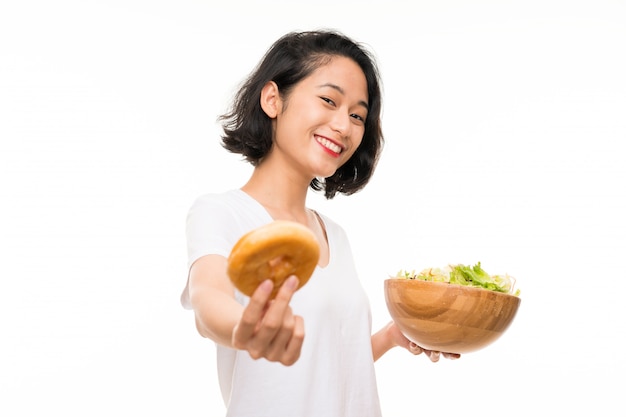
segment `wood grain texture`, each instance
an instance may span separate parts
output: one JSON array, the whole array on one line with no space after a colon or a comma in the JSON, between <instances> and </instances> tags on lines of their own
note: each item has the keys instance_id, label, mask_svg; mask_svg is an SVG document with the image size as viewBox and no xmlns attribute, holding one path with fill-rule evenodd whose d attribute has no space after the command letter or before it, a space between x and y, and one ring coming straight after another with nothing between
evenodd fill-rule
<instances>
[{"instance_id":1,"label":"wood grain texture","mask_svg":"<svg viewBox=\"0 0 626 417\"><path fill-rule=\"evenodd\" d=\"M444 283L392 278L385 281L385 299L390 315L403 334L410 340L424 348L437 351L463 354L482 349L496 341L508 328L516 315L521 302L519 297L480 288Z\"/></svg>"}]
</instances>

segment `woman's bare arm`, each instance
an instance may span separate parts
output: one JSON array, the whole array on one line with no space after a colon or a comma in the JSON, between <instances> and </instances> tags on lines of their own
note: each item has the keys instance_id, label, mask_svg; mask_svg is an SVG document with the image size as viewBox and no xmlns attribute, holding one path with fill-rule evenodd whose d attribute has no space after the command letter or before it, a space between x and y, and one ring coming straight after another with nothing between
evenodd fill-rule
<instances>
[{"instance_id":1,"label":"woman's bare arm","mask_svg":"<svg viewBox=\"0 0 626 417\"><path fill-rule=\"evenodd\" d=\"M197 260L191 267L189 277L189 293L191 304L195 314L196 326L201 336L209 338L222 345L232 347L232 331L242 315L243 307L234 299L234 288L226 274L227 259L217 255L207 255Z\"/></svg>"},{"instance_id":2,"label":"woman's bare arm","mask_svg":"<svg viewBox=\"0 0 626 417\"><path fill-rule=\"evenodd\" d=\"M426 354L432 362L437 362L440 358L440 356L450 359L457 359L461 355L452 353L433 351L424 349L408 340L400 331L396 325L392 322L391 322L373 335L371 339L372 343L372 348L374 361L378 360L381 356L394 347L399 346L405 348L414 355L418 355L422 353Z\"/></svg>"}]
</instances>

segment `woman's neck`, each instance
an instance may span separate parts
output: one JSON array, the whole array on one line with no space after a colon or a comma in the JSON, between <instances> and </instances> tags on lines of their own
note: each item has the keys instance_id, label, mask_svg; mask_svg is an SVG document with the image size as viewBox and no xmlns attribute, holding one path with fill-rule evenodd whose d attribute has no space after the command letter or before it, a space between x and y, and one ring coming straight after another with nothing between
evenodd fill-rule
<instances>
[{"instance_id":1,"label":"woman's neck","mask_svg":"<svg viewBox=\"0 0 626 417\"><path fill-rule=\"evenodd\" d=\"M265 207L266 209L274 219L289 220L296 221L308 225L310 221L310 215L306 207L306 201L309 183L300 176L290 174L276 170L269 169L262 164L255 168L249 180L241 189Z\"/></svg>"}]
</instances>

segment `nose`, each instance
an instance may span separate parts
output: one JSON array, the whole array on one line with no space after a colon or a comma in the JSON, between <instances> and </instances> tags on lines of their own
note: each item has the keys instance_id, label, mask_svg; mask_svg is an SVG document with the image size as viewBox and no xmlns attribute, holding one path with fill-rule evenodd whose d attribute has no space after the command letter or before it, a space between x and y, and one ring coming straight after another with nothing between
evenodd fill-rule
<instances>
[{"instance_id":1,"label":"nose","mask_svg":"<svg viewBox=\"0 0 626 417\"><path fill-rule=\"evenodd\" d=\"M343 136L347 136L349 132L351 126L350 113L340 111L336 111L332 119L331 124L331 128Z\"/></svg>"}]
</instances>

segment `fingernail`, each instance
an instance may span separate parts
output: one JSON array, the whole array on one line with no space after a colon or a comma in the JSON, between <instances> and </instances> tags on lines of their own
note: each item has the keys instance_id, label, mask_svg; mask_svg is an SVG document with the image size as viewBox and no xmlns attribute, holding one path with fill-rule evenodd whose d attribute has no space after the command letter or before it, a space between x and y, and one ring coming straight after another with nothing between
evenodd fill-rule
<instances>
[{"instance_id":1,"label":"fingernail","mask_svg":"<svg viewBox=\"0 0 626 417\"><path fill-rule=\"evenodd\" d=\"M267 279L263 281L259 286L262 292L266 293L270 293L272 291L273 287L273 283L271 280Z\"/></svg>"},{"instance_id":2,"label":"fingernail","mask_svg":"<svg viewBox=\"0 0 626 417\"><path fill-rule=\"evenodd\" d=\"M287 285L287 288L292 290L296 288L299 282L296 276L295 275L291 275L293 276L290 276L285 284Z\"/></svg>"}]
</instances>

